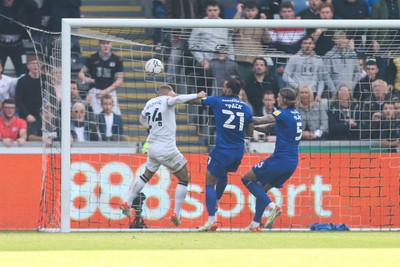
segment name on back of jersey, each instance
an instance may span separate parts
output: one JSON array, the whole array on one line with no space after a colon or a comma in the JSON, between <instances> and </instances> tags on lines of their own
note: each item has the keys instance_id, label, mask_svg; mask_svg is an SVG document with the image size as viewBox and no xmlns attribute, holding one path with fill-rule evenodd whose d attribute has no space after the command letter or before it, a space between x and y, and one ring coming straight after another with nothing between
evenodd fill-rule
<instances>
[{"instance_id":1,"label":"name on back of jersey","mask_svg":"<svg viewBox=\"0 0 400 267\"><path fill-rule=\"evenodd\" d=\"M228 103L224 103L225 106L230 109L239 109L241 110L243 106L237 99L224 99L221 101L226 102L230 102ZM236 102L237 103L232 103L232 102Z\"/></svg>"}]
</instances>

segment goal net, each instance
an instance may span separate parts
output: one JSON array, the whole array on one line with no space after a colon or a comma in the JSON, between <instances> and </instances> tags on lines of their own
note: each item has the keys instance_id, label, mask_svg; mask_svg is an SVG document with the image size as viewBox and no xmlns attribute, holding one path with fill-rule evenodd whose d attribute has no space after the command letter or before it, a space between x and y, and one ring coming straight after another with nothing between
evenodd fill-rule
<instances>
[{"instance_id":1,"label":"goal net","mask_svg":"<svg viewBox=\"0 0 400 267\"><path fill-rule=\"evenodd\" d=\"M63 37L39 31L33 38L35 51L43 62L42 70L46 77L46 86L43 90L43 135L52 142L43 148L43 182L39 224L40 229L60 229L64 231L103 231L148 230L193 231L207 221L205 201L205 177L208 153L215 145L215 122L210 111L198 105L179 105L176 109L178 147L187 159L191 180L181 215L182 225L176 228L169 220L174 206L174 192L178 180L163 166L144 188L141 195L133 201L131 218L124 216L119 208L131 185L145 171L147 129L139 124L140 113L147 101L156 96L155 90L164 83L171 84L178 94L193 93L203 90L210 95L221 95L225 79L235 76L244 81L242 98L251 104L254 114L259 116L273 109L278 90L287 85L298 91L298 106L303 118L303 132L299 167L282 189L272 189L269 194L274 202L283 207L283 213L274 224L273 229L305 230L315 223L345 224L352 229L373 229L388 230L400 228L399 188L400 182L400 153L399 138L400 132L399 81L400 35L389 21L368 21L368 30L363 21L215 20L67 20L63 21ZM123 126L121 131L111 137L104 131L104 124L90 107L88 96L99 98L96 94L90 95L91 86L89 72L83 81L78 74L91 56L100 50L100 41L112 42L112 52L123 60L123 82L116 91ZM228 184L219 204L217 215L218 229L230 231L248 227L254 215L255 199L241 183L241 178L247 170L270 155L275 147L275 136L272 131L269 135L255 134L246 141L246 152L238 171L229 175ZM166 72L155 76L148 76L143 70L145 62L151 58L161 59ZM161 46L155 46L151 40L156 28L160 29L164 41ZM86 104L84 120L77 122L79 110L75 105L77 99ZM374 77L370 68L379 68ZM265 211L263 222L270 215ZM203 60L210 64L205 67Z\"/></svg>"}]
</instances>

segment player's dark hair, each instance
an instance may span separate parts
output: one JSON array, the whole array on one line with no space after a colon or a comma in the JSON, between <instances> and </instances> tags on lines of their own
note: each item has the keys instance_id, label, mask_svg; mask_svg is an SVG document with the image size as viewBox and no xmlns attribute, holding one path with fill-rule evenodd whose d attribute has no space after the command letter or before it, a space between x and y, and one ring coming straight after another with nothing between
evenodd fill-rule
<instances>
[{"instance_id":1,"label":"player's dark hair","mask_svg":"<svg viewBox=\"0 0 400 267\"><path fill-rule=\"evenodd\" d=\"M297 95L295 90L289 87L285 87L285 88L280 89L279 93L284 100L285 104L290 108L294 108L295 106L296 99Z\"/></svg>"},{"instance_id":2,"label":"player's dark hair","mask_svg":"<svg viewBox=\"0 0 400 267\"><path fill-rule=\"evenodd\" d=\"M216 1L214 0L209 0L208 2L207 0L206 6L205 4L206 9L210 6L219 6L217 7L221 8L220 4Z\"/></svg>"},{"instance_id":3,"label":"player's dark hair","mask_svg":"<svg viewBox=\"0 0 400 267\"><path fill-rule=\"evenodd\" d=\"M227 80L226 87L231 89L233 94L237 96L239 93L242 87L242 81L236 78L230 78Z\"/></svg>"},{"instance_id":4,"label":"player's dark hair","mask_svg":"<svg viewBox=\"0 0 400 267\"><path fill-rule=\"evenodd\" d=\"M300 44L304 43L302 42L307 40L310 39L311 39L314 44L315 42L315 41L313 37L309 34L308 34L302 38L300 42Z\"/></svg>"},{"instance_id":5,"label":"player's dark hair","mask_svg":"<svg viewBox=\"0 0 400 267\"><path fill-rule=\"evenodd\" d=\"M249 0L245 2L244 3L244 8L252 9L254 8L258 8L257 3L257 2L253 0Z\"/></svg>"},{"instance_id":6,"label":"player's dark hair","mask_svg":"<svg viewBox=\"0 0 400 267\"><path fill-rule=\"evenodd\" d=\"M375 59L368 59L365 64L365 66L377 66L378 67L377 63Z\"/></svg>"},{"instance_id":7,"label":"player's dark hair","mask_svg":"<svg viewBox=\"0 0 400 267\"><path fill-rule=\"evenodd\" d=\"M280 8L281 11L283 8L290 9L294 10L294 6L292 2L286 1L288 2L282 2Z\"/></svg>"},{"instance_id":8,"label":"player's dark hair","mask_svg":"<svg viewBox=\"0 0 400 267\"><path fill-rule=\"evenodd\" d=\"M275 95L273 91L271 90L267 90L263 93L263 97L266 95L274 95L274 99L275 97Z\"/></svg>"},{"instance_id":9,"label":"player's dark hair","mask_svg":"<svg viewBox=\"0 0 400 267\"><path fill-rule=\"evenodd\" d=\"M2 103L4 104L2 105L7 104L11 104L15 105L15 101L13 99L9 98L10 99L5 99Z\"/></svg>"},{"instance_id":10,"label":"player's dark hair","mask_svg":"<svg viewBox=\"0 0 400 267\"><path fill-rule=\"evenodd\" d=\"M255 62L259 60L263 61L266 67L268 67L268 64L265 58L261 57L256 57L253 61L253 65L254 67Z\"/></svg>"}]
</instances>

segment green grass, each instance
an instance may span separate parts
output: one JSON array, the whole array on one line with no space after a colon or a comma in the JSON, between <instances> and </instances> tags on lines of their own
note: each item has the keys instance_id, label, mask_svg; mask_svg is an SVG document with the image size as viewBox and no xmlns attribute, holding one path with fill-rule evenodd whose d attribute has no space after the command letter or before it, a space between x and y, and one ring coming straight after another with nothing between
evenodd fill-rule
<instances>
[{"instance_id":1,"label":"green grass","mask_svg":"<svg viewBox=\"0 0 400 267\"><path fill-rule=\"evenodd\" d=\"M400 261L400 232L282 232L236 233L225 232L209 233L94 233L72 233L68 234L27 232L0 232L0 266L96 266L247 266L309 266L396 266Z\"/></svg>"}]
</instances>

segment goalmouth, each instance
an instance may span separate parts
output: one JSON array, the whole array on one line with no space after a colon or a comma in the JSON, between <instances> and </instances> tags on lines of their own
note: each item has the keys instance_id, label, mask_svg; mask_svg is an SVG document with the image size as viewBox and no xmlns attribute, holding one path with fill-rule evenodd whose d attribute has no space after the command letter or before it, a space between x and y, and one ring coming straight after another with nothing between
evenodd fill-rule
<instances>
[{"instance_id":1,"label":"goalmouth","mask_svg":"<svg viewBox=\"0 0 400 267\"><path fill-rule=\"evenodd\" d=\"M90 40L106 39L116 43L113 51L126 60L124 94L128 99L120 105L126 105L126 113L134 107L138 111L145 100L154 96L154 90L159 84L167 82L165 75L147 78L143 71L144 62L151 57L160 58L168 69L168 56L173 47L166 47L160 52L156 52L153 45L141 39L156 28L162 28L163 32L171 34L173 29L214 28L238 29L243 28L297 28L364 29L368 32L376 31L375 36L385 35L389 29L393 29L394 20L201 20L129 19L62 19L61 52L62 93L61 102L61 147L58 151L44 147L44 161L49 154L57 155L52 159L60 162L60 177L51 172L44 171L44 183L60 183L60 187L52 185L53 196L60 193L60 198L48 198L45 192L42 197L42 204L60 207L60 213L55 215L43 211L41 221L53 222L39 226L43 229L58 229L62 232L79 231L149 231L153 230L178 231L196 231L196 226L201 226L207 218L204 203L204 187L207 152L212 145L214 133L207 112L198 113L198 107L181 105L178 109L178 142L187 149L185 153L193 177L183 210L183 226L177 229L166 223L176 182L165 168L160 169L157 180L147 186L145 192L146 197L141 215L146 226L142 228L130 228L131 222L120 213L118 204L130 185L143 172L146 156L140 150L145 140L145 129L133 121L137 119L138 113L124 114L131 134L128 145L138 146L133 154L117 149L128 144L121 142L106 144L105 148L91 149L89 153L75 153L70 141L71 125L71 99L70 86L72 73L71 36L78 37L94 49L88 52L95 52L97 48ZM361 137L353 142L323 140L302 142L301 160L298 169L282 190L272 190L271 194L277 203L282 203L285 211L274 230L307 230L314 222L345 223L352 229L365 230L400 230L399 188L400 184L400 154L391 152L381 147L379 140ZM254 210L254 199L244 191L240 183L240 176L254 164L262 160L271 153L270 145L274 146L273 142L254 142L249 139L247 153L238 172L230 177L228 188L222 199L223 203L218 215L223 231L239 231L250 223ZM275 65L294 56L280 51L266 49L263 54L254 54L250 42L248 47L243 47L238 53L271 58ZM193 88L197 87L196 66L192 65L194 71L185 73L174 81L174 87L187 94L189 79L195 80ZM391 59L400 56L400 44L396 42L378 52L372 52L366 48L368 55ZM138 39L130 39L135 30L140 32ZM120 35L111 29L119 29ZM149 90L138 90L142 86Z\"/></svg>"}]
</instances>

